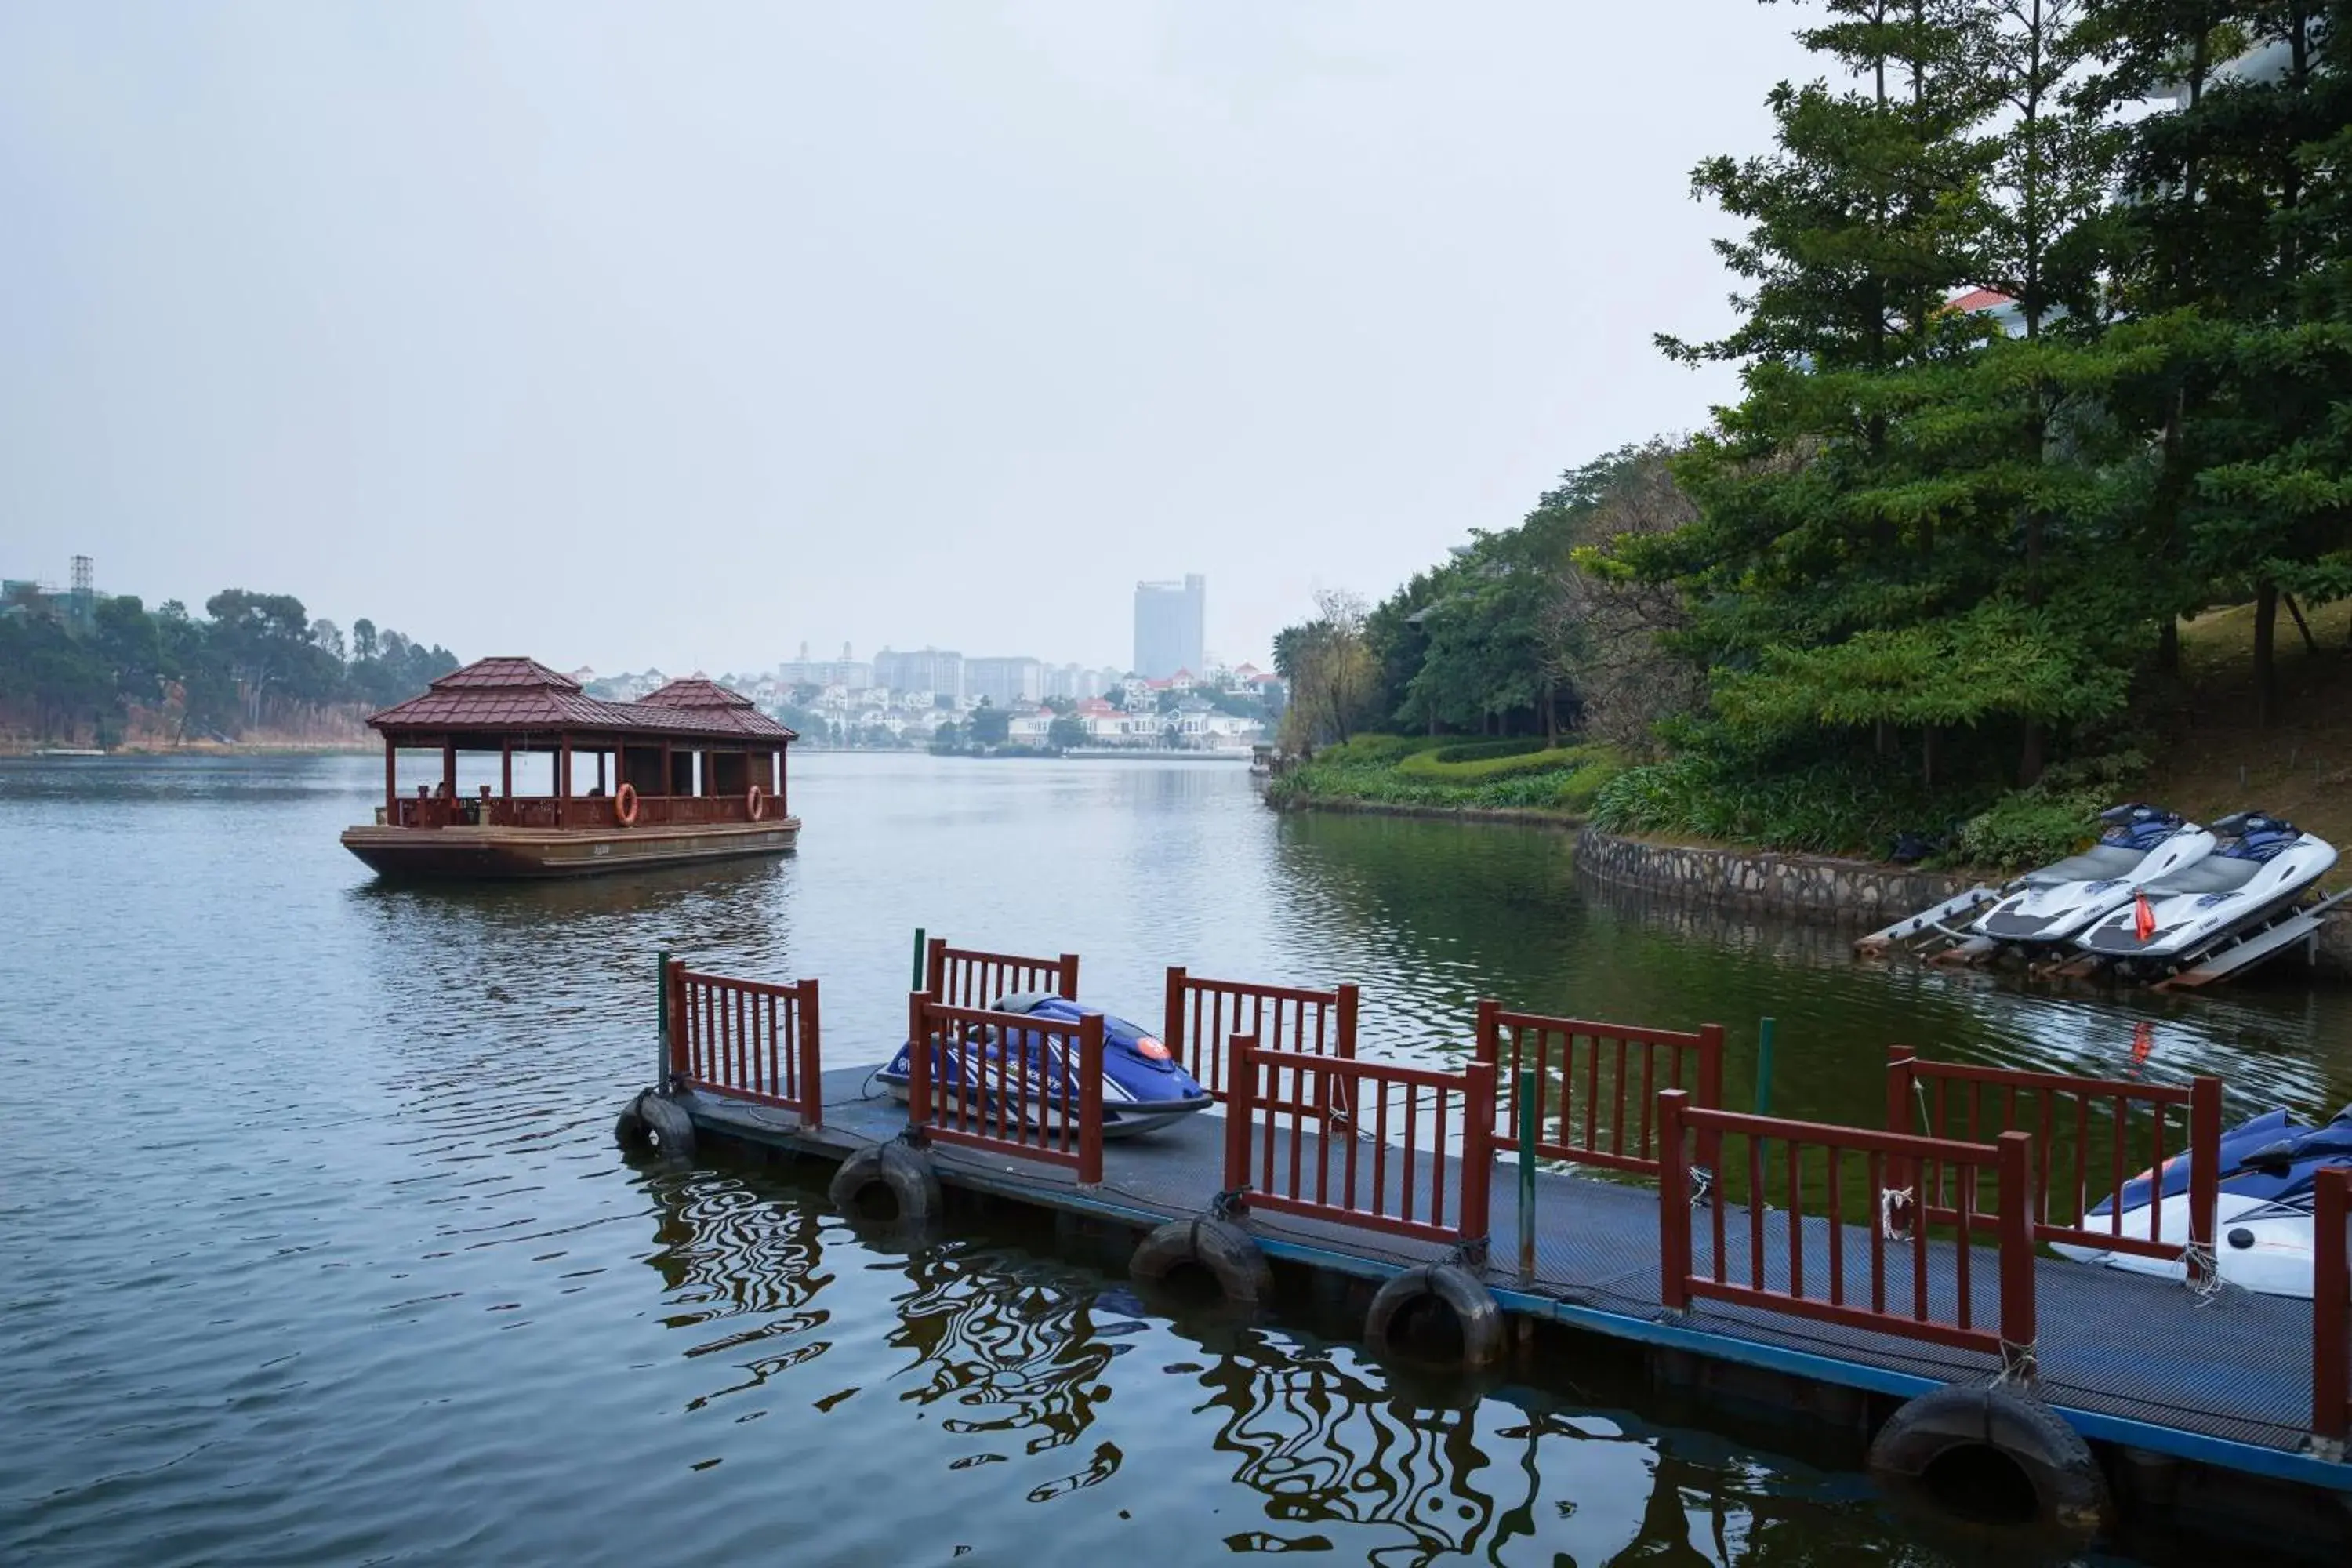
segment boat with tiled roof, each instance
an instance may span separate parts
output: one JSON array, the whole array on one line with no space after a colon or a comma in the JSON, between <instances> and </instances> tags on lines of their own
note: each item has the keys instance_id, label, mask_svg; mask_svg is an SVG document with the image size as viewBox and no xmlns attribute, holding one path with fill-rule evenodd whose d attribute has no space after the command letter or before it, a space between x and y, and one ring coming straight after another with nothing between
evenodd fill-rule
<instances>
[{"instance_id":1,"label":"boat with tiled roof","mask_svg":"<svg viewBox=\"0 0 2352 1568\"><path fill-rule=\"evenodd\" d=\"M578 681L525 657L478 660L433 682L428 691L373 715L367 722L385 739L385 796L373 823L345 829L343 845L383 876L442 878L531 878L588 875L791 851L802 824L787 811L787 746L798 737L740 693L701 677L673 681L635 702L608 701L587 695ZM399 767L402 751L438 752L438 775L404 794ZM497 755L499 782L460 790L457 759L464 753ZM516 758L548 781L544 794L515 793ZM594 783L582 790L592 759Z\"/></svg>"}]
</instances>

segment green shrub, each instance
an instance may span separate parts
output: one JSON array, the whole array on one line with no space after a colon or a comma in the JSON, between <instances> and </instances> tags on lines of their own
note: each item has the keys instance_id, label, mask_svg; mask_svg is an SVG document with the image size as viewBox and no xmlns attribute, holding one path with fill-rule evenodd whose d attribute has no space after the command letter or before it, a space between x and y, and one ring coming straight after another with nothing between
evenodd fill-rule
<instances>
[{"instance_id":1,"label":"green shrub","mask_svg":"<svg viewBox=\"0 0 2352 1568\"><path fill-rule=\"evenodd\" d=\"M2016 870L2050 863L2074 852L2097 833L2097 813L2112 803L2102 794L2050 792L2035 789L2009 795L1962 825L1957 856L1970 864Z\"/></svg>"},{"instance_id":2,"label":"green shrub","mask_svg":"<svg viewBox=\"0 0 2352 1568\"><path fill-rule=\"evenodd\" d=\"M1479 757L1457 759L1449 754L1463 749L1451 747L1409 754L1399 761L1396 770L1402 777L1442 783L1469 784L1528 774L1572 770L1582 765L1588 757L1584 749L1572 747L1544 750L1538 742L1534 748Z\"/></svg>"},{"instance_id":3,"label":"green shrub","mask_svg":"<svg viewBox=\"0 0 2352 1568\"><path fill-rule=\"evenodd\" d=\"M1465 763L1501 757L1517 756L1545 751L1549 743L1540 737L1524 737L1516 739L1448 744L1438 747L1431 754L1443 763Z\"/></svg>"}]
</instances>

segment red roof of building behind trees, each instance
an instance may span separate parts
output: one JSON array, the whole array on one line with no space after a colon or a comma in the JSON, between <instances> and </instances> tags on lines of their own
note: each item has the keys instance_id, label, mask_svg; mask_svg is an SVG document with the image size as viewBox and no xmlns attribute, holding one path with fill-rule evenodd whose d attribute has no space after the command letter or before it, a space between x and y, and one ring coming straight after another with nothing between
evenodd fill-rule
<instances>
[{"instance_id":1,"label":"red roof of building behind trees","mask_svg":"<svg viewBox=\"0 0 2352 1568\"><path fill-rule=\"evenodd\" d=\"M527 658L486 658L435 680L426 692L378 712L367 722L383 732L480 733L491 732L621 736L710 743L790 742L796 732L760 712L751 700L705 679L673 681L640 702L617 702L589 697L573 679Z\"/></svg>"}]
</instances>

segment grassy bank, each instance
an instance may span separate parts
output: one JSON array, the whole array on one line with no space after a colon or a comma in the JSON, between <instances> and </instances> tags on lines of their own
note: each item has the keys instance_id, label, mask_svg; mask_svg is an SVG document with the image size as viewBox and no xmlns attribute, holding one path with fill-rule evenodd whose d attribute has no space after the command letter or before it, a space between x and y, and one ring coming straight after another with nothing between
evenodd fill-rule
<instances>
[{"instance_id":1,"label":"grassy bank","mask_svg":"<svg viewBox=\"0 0 2352 1568\"><path fill-rule=\"evenodd\" d=\"M1535 813L1571 819L1582 817L1601 787L1622 766L1613 751L1597 744L1547 747L1538 740L1492 742L1366 735L1321 752L1267 784L1268 803L1283 806L1366 806L1450 811Z\"/></svg>"}]
</instances>

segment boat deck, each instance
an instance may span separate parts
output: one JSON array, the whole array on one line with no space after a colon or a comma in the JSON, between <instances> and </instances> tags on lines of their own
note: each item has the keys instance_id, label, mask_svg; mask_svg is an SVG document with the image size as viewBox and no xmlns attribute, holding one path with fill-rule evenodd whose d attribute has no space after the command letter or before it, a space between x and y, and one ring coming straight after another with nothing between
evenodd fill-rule
<instances>
[{"instance_id":1,"label":"boat deck","mask_svg":"<svg viewBox=\"0 0 2352 1568\"><path fill-rule=\"evenodd\" d=\"M2308 1453L2312 1379L2311 1305L2228 1288L2203 1299L2180 1283L2045 1258L2037 1260L2039 1393L2089 1436L2352 1493L2352 1466ZM1542 1170L1539 1174L1534 1278L1517 1272L1517 1167L1506 1161L1492 1186L1492 1247L1482 1274L1507 1310L1548 1316L1580 1329L1882 1394L1907 1396L1938 1384L1990 1379L1999 1369L1992 1356L1711 1300L1675 1313L1662 1307L1658 1194L1647 1186ZM943 1181L1052 1209L1146 1226L1205 1214L1223 1184L1223 1120L1203 1115L1139 1138L1106 1143L1103 1184L1082 1189L1066 1168L938 1142L930 1150ZM908 1113L859 1067L824 1073L824 1125L803 1131L794 1114L708 1092L682 1094L679 1101L705 1129L835 1160L900 1134ZM1449 1249L1354 1226L1255 1211L1244 1221L1271 1256L1375 1278L1449 1256ZM1867 1279L1870 1230L1812 1217L1801 1222L1806 1278L1826 1279L1832 1247L1842 1248L1848 1279ZM1735 1205L1727 1215L1725 1278L1738 1284L1748 1278L1748 1211ZM1998 1322L1997 1272L1988 1250L1971 1272L1971 1302L1982 1322ZM1952 1307L1950 1247L1936 1243L1931 1294ZM1692 1225L1698 1273L1712 1272L1713 1224L1704 1210ZM1346 1144L1307 1131L1297 1152L1310 1171ZM1910 1290L1905 1248L1889 1248L1889 1295ZM1767 1248L1767 1283L1778 1283L1785 1247ZM1286 1166L1291 1153L1284 1134L1274 1157ZM1786 1215L1774 1212L1769 1223L1785 1237Z\"/></svg>"}]
</instances>

